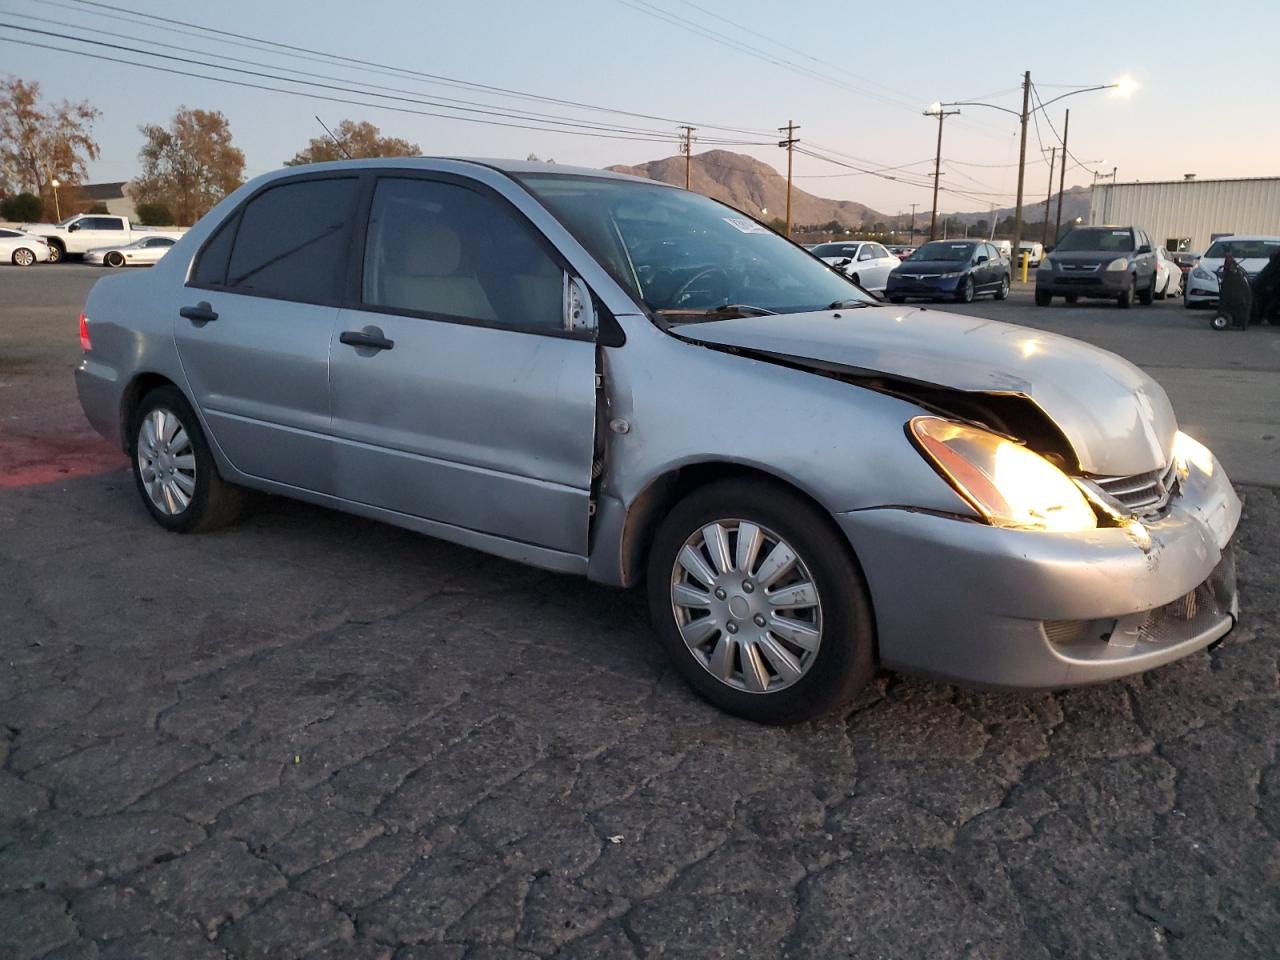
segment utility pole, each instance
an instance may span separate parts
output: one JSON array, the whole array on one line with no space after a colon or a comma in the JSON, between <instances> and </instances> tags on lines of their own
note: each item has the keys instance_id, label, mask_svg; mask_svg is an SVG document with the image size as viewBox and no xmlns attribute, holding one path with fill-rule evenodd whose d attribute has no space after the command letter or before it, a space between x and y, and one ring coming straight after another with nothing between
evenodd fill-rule
<instances>
[{"instance_id":1,"label":"utility pole","mask_svg":"<svg viewBox=\"0 0 1280 960\"><path fill-rule=\"evenodd\" d=\"M779 141L778 146L786 148L787 152L787 184L785 224L786 236L790 239L792 230L792 187L793 147L799 140L793 136L796 129L800 129L790 120L785 128L778 128L780 132L786 131L787 136L786 140Z\"/></svg>"},{"instance_id":2,"label":"utility pole","mask_svg":"<svg viewBox=\"0 0 1280 960\"><path fill-rule=\"evenodd\" d=\"M935 108L924 111L925 116L937 116L938 122L938 128L931 217L929 240L937 239L936 227L940 170L941 151L944 121L947 116L959 114L959 109L949 111L937 104Z\"/></svg>"},{"instance_id":3,"label":"utility pole","mask_svg":"<svg viewBox=\"0 0 1280 960\"><path fill-rule=\"evenodd\" d=\"M995 214L996 210L996 205L992 202L990 205L990 221L989 240L993 241L995 232L996 222Z\"/></svg>"},{"instance_id":4,"label":"utility pole","mask_svg":"<svg viewBox=\"0 0 1280 960\"><path fill-rule=\"evenodd\" d=\"M683 125L678 128L683 131L681 138L681 151L686 155L686 176L685 189L689 191L691 183L691 159L692 151L693 133L696 128L688 125Z\"/></svg>"},{"instance_id":5,"label":"utility pole","mask_svg":"<svg viewBox=\"0 0 1280 960\"><path fill-rule=\"evenodd\" d=\"M1063 202L1063 194L1065 187L1065 174L1069 155L1067 147L1069 128L1069 120L1070 110L1066 109L1062 142L1063 148L1063 159L1060 172L1059 191L1055 228L1053 242L1056 247L1061 237L1061 229Z\"/></svg>"},{"instance_id":6,"label":"utility pole","mask_svg":"<svg viewBox=\"0 0 1280 960\"><path fill-rule=\"evenodd\" d=\"M1026 149L1029 115L1031 75L1029 70L1024 73L1022 110L1020 117L1021 130L1018 178L1016 197L1014 235L1012 245L1012 254L1016 268L1019 255L1019 248L1022 237L1024 187L1025 175Z\"/></svg>"},{"instance_id":7,"label":"utility pole","mask_svg":"<svg viewBox=\"0 0 1280 960\"><path fill-rule=\"evenodd\" d=\"M912 203L911 206L912 210L911 217L909 241L909 246L914 246L914 237L916 222L916 209L918 205L917 203Z\"/></svg>"},{"instance_id":8,"label":"utility pole","mask_svg":"<svg viewBox=\"0 0 1280 960\"><path fill-rule=\"evenodd\" d=\"M1049 174L1048 185L1044 209L1044 221L1042 225L1042 238L1041 243L1042 247L1048 244L1048 221L1054 176L1057 151L1056 146L1051 149L1051 160Z\"/></svg>"}]
</instances>

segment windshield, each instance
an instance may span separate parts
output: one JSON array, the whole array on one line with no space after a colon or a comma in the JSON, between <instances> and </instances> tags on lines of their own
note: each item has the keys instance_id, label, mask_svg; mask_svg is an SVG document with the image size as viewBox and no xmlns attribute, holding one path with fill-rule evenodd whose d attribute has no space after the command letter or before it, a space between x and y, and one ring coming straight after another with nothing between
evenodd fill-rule
<instances>
[{"instance_id":1,"label":"windshield","mask_svg":"<svg viewBox=\"0 0 1280 960\"><path fill-rule=\"evenodd\" d=\"M973 253L976 244L968 242L930 241L921 246L909 257L907 261L953 261L958 262L967 261Z\"/></svg>"},{"instance_id":2,"label":"windshield","mask_svg":"<svg viewBox=\"0 0 1280 960\"><path fill-rule=\"evenodd\" d=\"M1099 228L1076 228L1069 232L1056 247L1055 252L1076 251L1124 252L1132 252L1135 248L1132 231L1125 229Z\"/></svg>"},{"instance_id":3,"label":"windshield","mask_svg":"<svg viewBox=\"0 0 1280 960\"><path fill-rule=\"evenodd\" d=\"M1228 252L1236 259L1266 259L1280 250L1280 238L1275 239L1261 240L1225 239L1215 241L1204 255L1208 259L1224 259Z\"/></svg>"},{"instance_id":4,"label":"windshield","mask_svg":"<svg viewBox=\"0 0 1280 960\"><path fill-rule=\"evenodd\" d=\"M817 310L839 301L875 302L867 293L810 254L742 213L699 194L660 185L575 175L536 173L518 178L613 276L652 310L710 310L720 306L746 304L781 314Z\"/></svg>"}]
</instances>

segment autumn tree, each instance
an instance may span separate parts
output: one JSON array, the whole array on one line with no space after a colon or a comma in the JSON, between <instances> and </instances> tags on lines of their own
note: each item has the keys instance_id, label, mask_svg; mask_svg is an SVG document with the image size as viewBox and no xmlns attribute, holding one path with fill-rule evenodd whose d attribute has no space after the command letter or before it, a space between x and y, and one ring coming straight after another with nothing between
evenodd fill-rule
<instances>
[{"instance_id":1,"label":"autumn tree","mask_svg":"<svg viewBox=\"0 0 1280 960\"><path fill-rule=\"evenodd\" d=\"M143 173L131 183L130 192L136 204L164 204L179 224L192 224L243 182L244 153L233 145L228 121L221 112L186 108L179 108L168 126L144 125L139 128L147 141L138 154Z\"/></svg>"},{"instance_id":2,"label":"autumn tree","mask_svg":"<svg viewBox=\"0 0 1280 960\"><path fill-rule=\"evenodd\" d=\"M334 137L342 146L343 150L327 135L310 139L307 147L285 163L286 167L351 158L418 156L423 152L419 145L399 138L382 136L378 127L367 121L358 122L343 119L334 130Z\"/></svg>"},{"instance_id":3,"label":"autumn tree","mask_svg":"<svg viewBox=\"0 0 1280 960\"><path fill-rule=\"evenodd\" d=\"M48 207L52 209L50 180L57 179L68 184L81 183L87 176L87 163L99 157L99 147L92 134L93 124L101 114L86 101L49 104L41 101L39 84L9 77L0 82L0 194L26 191L42 198Z\"/></svg>"}]
</instances>

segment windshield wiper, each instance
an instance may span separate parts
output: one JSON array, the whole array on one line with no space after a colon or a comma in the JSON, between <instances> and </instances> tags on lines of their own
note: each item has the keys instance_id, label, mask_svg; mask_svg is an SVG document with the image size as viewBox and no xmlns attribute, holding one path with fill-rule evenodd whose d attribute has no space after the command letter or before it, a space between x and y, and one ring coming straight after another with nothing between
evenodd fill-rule
<instances>
[{"instance_id":1,"label":"windshield wiper","mask_svg":"<svg viewBox=\"0 0 1280 960\"><path fill-rule=\"evenodd\" d=\"M870 302L856 299L835 300L824 308L824 310L834 310L865 307L873 306Z\"/></svg>"},{"instance_id":2,"label":"windshield wiper","mask_svg":"<svg viewBox=\"0 0 1280 960\"><path fill-rule=\"evenodd\" d=\"M747 304L727 304L707 309L694 309L676 308L655 310L655 313L659 316L681 322L691 322L710 321L743 317L752 317L776 315L775 311Z\"/></svg>"}]
</instances>

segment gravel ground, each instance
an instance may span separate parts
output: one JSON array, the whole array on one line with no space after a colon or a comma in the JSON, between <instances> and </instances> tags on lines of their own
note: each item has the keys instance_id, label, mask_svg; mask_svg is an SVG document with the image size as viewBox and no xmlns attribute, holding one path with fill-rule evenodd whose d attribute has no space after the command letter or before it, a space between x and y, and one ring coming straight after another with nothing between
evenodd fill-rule
<instances>
[{"instance_id":1,"label":"gravel ground","mask_svg":"<svg viewBox=\"0 0 1280 960\"><path fill-rule=\"evenodd\" d=\"M384 526L286 501L265 498L239 527L203 537L168 536L147 518L119 455L85 436L65 372L75 352L74 318L86 268L69 266L37 278L45 308L0 304L0 474L25 477L0 493L0 959L189 958L846 957L1275 957L1280 939L1280 688L1277 683L1280 507L1275 489L1247 485L1239 546L1244 620L1221 646L1136 679L1058 694L992 694L883 674L845 718L782 730L746 725L703 704L668 670L646 628L641 597L522 567ZM60 461L34 451L84 436Z\"/></svg>"}]
</instances>

